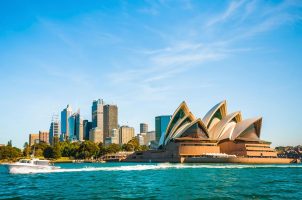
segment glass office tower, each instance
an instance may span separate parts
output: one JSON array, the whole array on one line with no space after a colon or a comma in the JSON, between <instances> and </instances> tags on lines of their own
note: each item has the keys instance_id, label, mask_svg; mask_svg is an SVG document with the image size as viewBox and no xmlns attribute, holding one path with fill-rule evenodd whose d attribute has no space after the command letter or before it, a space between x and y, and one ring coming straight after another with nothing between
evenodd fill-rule
<instances>
[{"instance_id":1,"label":"glass office tower","mask_svg":"<svg viewBox=\"0 0 302 200\"><path fill-rule=\"evenodd\" d=\"M162 115L164 116L159 116L155 117L155 129L156 141L158 142L159 146L163 144L165 134L166 130L167 127L170 121L171 117L171 115Z\"/></svg>"}]
</instances>

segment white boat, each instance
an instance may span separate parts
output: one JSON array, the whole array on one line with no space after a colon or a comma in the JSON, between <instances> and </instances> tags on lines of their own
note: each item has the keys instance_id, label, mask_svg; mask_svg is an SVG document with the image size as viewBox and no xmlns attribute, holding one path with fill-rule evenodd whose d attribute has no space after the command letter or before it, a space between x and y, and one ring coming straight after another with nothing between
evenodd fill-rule
<instances>
[{"instance_id":1,"label":"white boat","mask_svg":"<svg viewBox=\"0 0 302 200\"><path fill-rule=\"evenodd\" d=\"M36 158L33 158L29 159L22 159L17 162L9 164L6 165L8 169L8 172L11 173L16 174L16 173L20 174L29 173L37 173L50 172L54 170L59 169L59 167L54 166L50 164L49 160L40 160Z\"/></svg>"}]
</instances>

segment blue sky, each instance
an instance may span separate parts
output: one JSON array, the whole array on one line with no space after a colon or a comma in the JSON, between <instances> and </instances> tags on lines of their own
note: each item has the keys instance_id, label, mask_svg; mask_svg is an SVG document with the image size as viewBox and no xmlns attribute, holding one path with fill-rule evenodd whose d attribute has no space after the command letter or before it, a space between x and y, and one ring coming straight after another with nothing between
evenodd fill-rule
<instances>
[{"instance_id":1,"label":"blue sky","mask_svg":"<svg viewBox=\"0 0 302 200\"><path fill-rule=\"evenodd\" d=\"M82 116L90 120L91 104L93 99L102 98L107 102L119 105L119 123L134 126L138 132L139 122L146 122L154 130L154 116L172 113L184 99L195 116L203 117L210 108L226 98L229 112L241 110L244 118L263 116L262 139L273 141L273 146L302 144L301 117L302 109L300 105L302 97L302 3L298 1L160 1L73 1L42 1L35 0L23 1L3 0L0 4L0 85L1 92L0 105L0 143L7 143L8 139L13 139L13 144L21 147L28 138L28 134L48 129L53 114L58 114L67 104L71 104L74 111L80 108Z\"/></svg>"}]
</instances>

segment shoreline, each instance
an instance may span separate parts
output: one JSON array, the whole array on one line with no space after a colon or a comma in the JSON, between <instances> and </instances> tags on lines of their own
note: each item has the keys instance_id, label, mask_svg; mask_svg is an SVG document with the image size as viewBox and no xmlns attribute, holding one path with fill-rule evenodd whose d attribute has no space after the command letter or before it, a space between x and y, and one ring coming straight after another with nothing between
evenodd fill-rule
<instances>
[{"instance_id":1,"label":"shoreline","mask_svg":"<svg viewBox=\"0 0 302 200\"><path fill-rule=\"evenodd\" d=\"M138 158L129 156L129 157L122 159L112 159L96 160L74 159L63 157L59 159L55 159L49 160L52 164L75 163L75 164L82 163L94 163L117 162L121 162L126 163L124 162L135 163L192 163L201 164L206 163L213 164L218 163L225 164L229 163L242 164L297 164L301 163L301 159L287 158L270 158L236 157L235 158L231 157L182 157L171 159L162 158L142 157ZM6 160L0 160L0 164L6 164L13 163L21 159L30 159L22 157L21 158L10 160L4 159ZM39 159L47 159L41 157Z\"/></svg>"}]
</instances>

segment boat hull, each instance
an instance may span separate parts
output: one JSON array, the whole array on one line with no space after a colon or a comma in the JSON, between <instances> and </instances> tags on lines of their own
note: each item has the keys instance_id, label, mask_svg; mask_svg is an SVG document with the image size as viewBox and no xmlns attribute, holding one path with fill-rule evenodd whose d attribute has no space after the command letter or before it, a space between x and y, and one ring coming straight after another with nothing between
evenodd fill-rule
<instances>
[{"instance_id":1,"label":"boat hull","mask_svg":"<svg viewBox=\"0 0 302 200\"><path fill-rule=\"evenodd\" d=\"M51 171L59 169L58 167L52 166L48 166L30 165L25 165L13 164L9 164L7 165L6 165L8 172L8 173L15 174L20 174L37 173L44 173L51 172Z\"/></svg>"}]
</instances>

